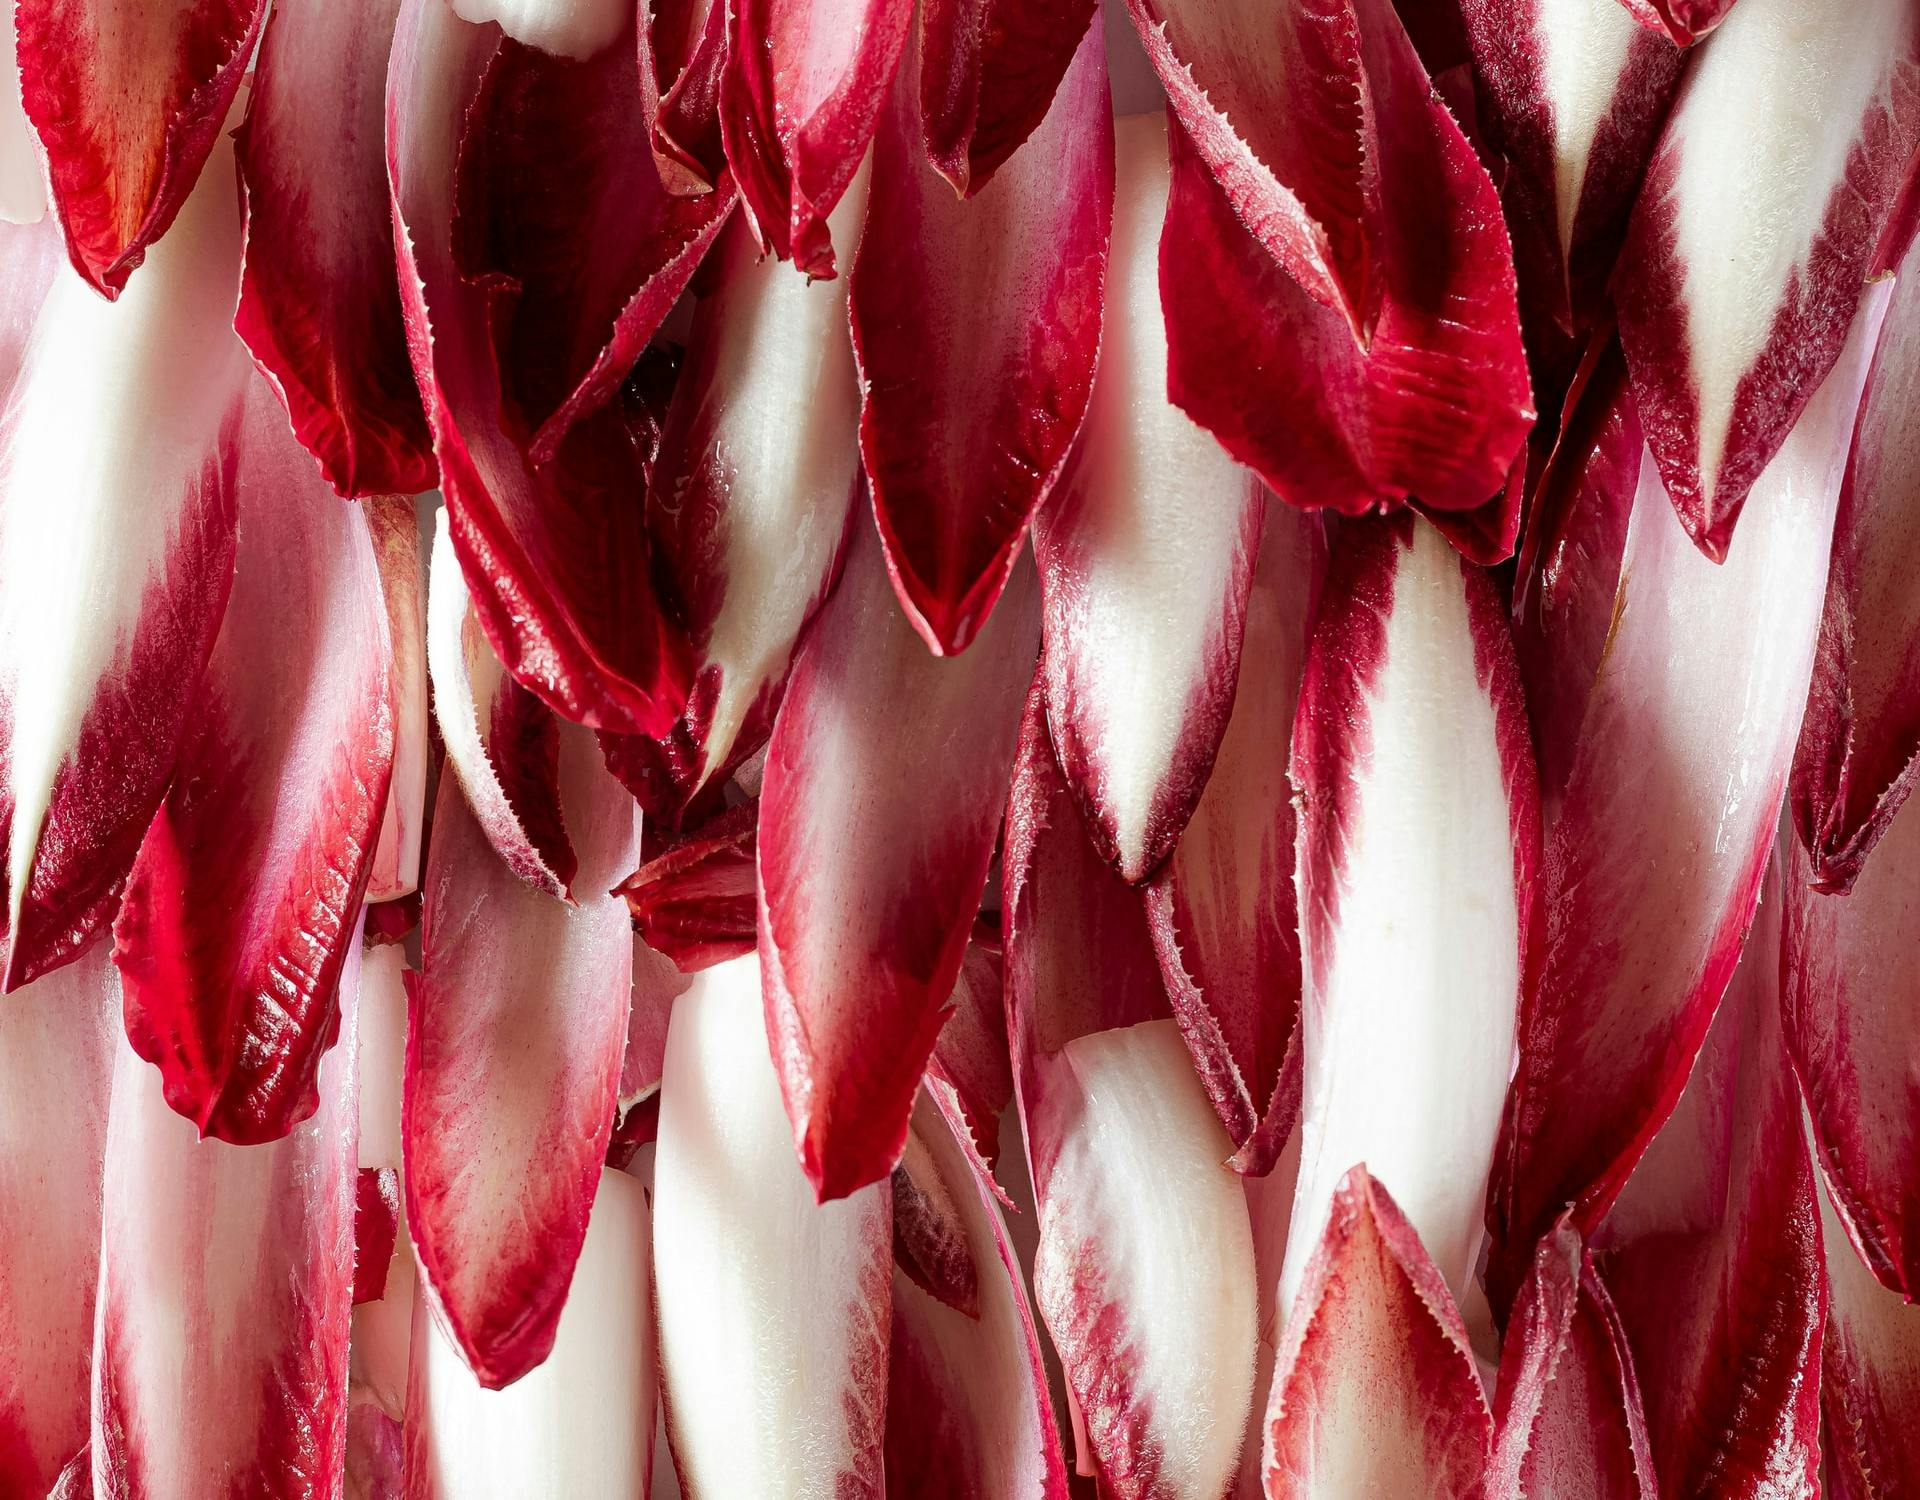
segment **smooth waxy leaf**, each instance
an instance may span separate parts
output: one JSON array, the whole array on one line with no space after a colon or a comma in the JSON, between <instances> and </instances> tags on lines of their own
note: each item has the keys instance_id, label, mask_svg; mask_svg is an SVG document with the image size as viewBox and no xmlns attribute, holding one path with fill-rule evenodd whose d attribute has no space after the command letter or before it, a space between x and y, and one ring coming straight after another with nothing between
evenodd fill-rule
<instances>
[{"instance_id":1,"label":"smooth waxy leaf","mask_svg":"<svg viewBox=\"0 0 1920 1500\"><path fill-rule=\"evenodd\" d=\"M382 148L386 68L399 0L291 0L275 7L262 37L246 118L237 142L247 243L236 328L285 404L296 434L340 495L360 496L428 490L436 478L431 442L407 352L392 243L391 214Z\"/></svg>"},{"instance_id":2,"label":"smooth waxy leaf","mask_svg":"<svg viewBox=\"0 0 1920 1500\"><path fill-rule=\"evenodd\" d=\"M633 946L626 904L610 890L638 856L638 815L630 798L604 769L590 734L571 724L560 731L559 806L581 857L574 903L530 887L500 859L469 812L455 777L441 779L426 878L419 978L410 991L404 1130L408 1218L422 1271L444 1325L482 1385L498 1390L539 1364L550 1351L584 1235L612 1128L631 1000Z\"/></svg>"},{"instance_id":3,"label":"smooth waxy leaf","mask_svg":"<svg viewBox=\"0 0 1920 1500\"><path fill-rule=\"evenodd\" d=\"M1290 770L1301 807L1297 871L1302 927L1303 1155L1279 1305L1292 1307L1336 1196L1356 1165L1392 1193L1457 1301L1466 1297L1481 1244L1485 1185L1512 1066L1523 952L1539 855L1538 804L1527 721L1503 610L1490 575L1457 557L1431 525L1411 516L1342 525L1303 678Z\"/></svg>"},{"instance_id":4,"label":"smooth waxy leaf","mask_svg":"<svg viewBox=\"0 0 1920 1500\"><path fill-rule=\"evenodd\" d=\"M828 1493L860 1500L884 1493L882 1434L887 1385L892 1231L889 1185L877 1182L837 1202L818 1204L794 1157L762 1020L758 960L748 955L704 971L674 1004L666 1052L655 1163L654 1254L662 1382L669 1431L683 1492L692 1500L751 1494L792 1500Z\"/></svg>"},{"instance_id":5,"label":"smooth waxy leaf","mask_svg":"<svg viewBox=\"0 0 1920 1500\"><path fill-rule=\"evenodd\" d=\"M1056 485L1088 406L1101 338L1101 306L1113 204L1112 135L1102 36L1089 29L1039 129L989 186L964 201L927 162L914 85L921 48L909 48L875 142L865 236L852 275L850 310L862 392L860 443L890 572L906 613L933 652L963 652L983 627L1011 572L1029 521Z\"/></svg>"},{"instance_id":6,"label":"smooth waxy leaf","mask_svg":"<svg viewBox=\"0 0 1920 1500\"><path fill-rule=\"evenodd\" d=\"M1036 588L1029 570L1020 569L982 636L959 658L934 658L899 613L872 528L859 524L842 577L800 651L768 752L758 833L759 939L769 1036L801 1163L822 1199L840 1197L890 1173L904 1142L912 1101L942 1021L985 883L1004 805L1023 691L1032 675L1038 633ZM831 887L818 879L823 869L838 872Z\"/></svg>"}]
</instances>

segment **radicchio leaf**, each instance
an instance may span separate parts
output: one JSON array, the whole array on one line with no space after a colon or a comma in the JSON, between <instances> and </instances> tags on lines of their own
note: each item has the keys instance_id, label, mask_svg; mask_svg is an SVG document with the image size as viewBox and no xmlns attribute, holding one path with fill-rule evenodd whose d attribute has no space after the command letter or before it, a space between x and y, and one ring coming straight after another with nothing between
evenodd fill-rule
<instances>
[{"instance_id":1,"label":"radicchio leaf","mask_svg":"<svg viewBox=\"0 0 1920 1500\"><path fill-rule=\"evenodd\" d=\"M459 1349L432 1315L424 1281L413 1305L412 1361L405 1424L405 1464L408 1500L497 1500L536 1495L566 1496L571 1500L634 1500L649 1493L654 1456L657 1361L649 1269L649 1211L642 1183L619 1172L601 1171L565 1308L544 1361L506 1390L489 1389L470 1372Z\"/></svg>"},{"instance_id":2,"label":"radicchio leaf","mask_svg":"<svg viewBox=\"0 0 1920 1500\"><path fill-rule=\"evenodd\" d=\"M1013 567L1029 521L1057 482L1089 402L1101 336L1101 306L1113 201L1112 137L1102 35L1089 29L1040 126L1021 152L982 191L963 201L927 162L915 87L921 48L909 48L875 144L866 230L852 276L850 311L862 393L860 443L888 565L903 608L930 649L943 656L963 652L987 621Z\"/></svg>"},{"instance_id":3,"label":"radicchio leaf","mask_svg":"<svg viewBox=\"0 0 1920 1500\"><path fill-rule=\"evenodd\" d=\"M1291 773L1300 807L1297 877L1302 924L1303 1155L1279 1305L1291 1308L1341 1186L1357 1165L1395 1197L1456 1300L1465 1300L1481 1243L1485 1185L1512 1065L1523 956L1539 853L1538 805L1528 727L1503 609L1490 574L1460 559L1426 521L1406 516L1343 523L1309 653L1295 725Z\"/></svg>"},{"instance_id":4,"label":"radicchio leaf","mask_svg":"<svg viewBox=\"0 0 1920 1500\"><path fill-rule=\"evenodd\" d=\"M1545 842L1536 930L1530 941L1517 1066L1489 1199L1496 1306L1512 1294L1535 1242L1572 1203L1576 1229L1591 1234L1678 1097L1739 954L1773 836L1809 676L1848 435L1885 296L1878 290L1865 297L1848 347L1757 486L1744 543L1718 567L1700 555L1672 511L1655 459L1643 456L1603 653L1587 691L1563 698L1582 713L1562 804Z\"/></svg>"},{"instance_id":5,"label":"radicchio leaf","mask_svg":"<svg viewBox=\"0 0 1920 1500\"><path fill-rule=\"evenodd\" d=\"M1533 417L1511 254L1492 181L1430 82L1389 0L1170 0L1132 0L1133 13L1180 124L1172 133L1173 180L1162 250L1162 297L1167 311L1170 397L1293 504L1354 513L1416 497L1437 511L1473 511L1503 487Z\"/></svg>"},{"instance_id":6,"label":"radicchio leaf","mask_svg":"<svg viewBox=\"0 0 1920 1500\"><path fill-rule=\"evenodd\" d=\"M1266 488L1166 399L1166 348L1159 292L1158 249L1168 183L1165 125L1158 117L1137 115L1117 124L1116 204L1098 377L1074 458L1054 500L1034 518L1034 543L1042 587L1045 674L1050 731L1092 835L1124 878L1138 884L1161 866L1190 819L1214 764L1232 708L1254 565L1266 508Z\"/></svg>"},{"instance_id":7,"label":"radicchio leaf","mask_svg":"<svg viewBox=\"0 0 1920 1500\"><path fill-rule=\"evenodd\" d=\"M73 267L95 290L110 299L118 296L154 245L175 222L211 156L227 157L225 142L215 145L251 58L267 0L21 0L14 15L22 99L46 162L52 199ZM229 188L221 181L220 212L230 212ZM212 175L224 180L230 168L215 164Z\"/></svg>"},{"instance_id":8,"label":"radicchio leaf","mask_svg":"<svg viewBox=\"0 0 1920 1500\"><path fill-rule=\"evenodd\" d=\"M1009 1001L1021 1111L1038 1208L1039 1245L1033 1259L1035 1296L1062 1364L1073 1411L1079 1472L1097 1473L1103 1492L1120 1500L1218 1500L1233 1479L1252 1391L1257 1326L1254 1248L1245 1194L1225 1159L1233 1148L1200 1085L1167 1008L1138 896L1102 860L1088 838L1048 743L1038 683L1030 696L1008 816L1006 897Z\"/></svg>"},{"instance_id":9,"label":"radicchio leaf","mask_svg":"<svg viewBox=\"0 0 1920 1500\"><path fill-rule=\"evenodd\" d=\"M1780 894L1778 878L1769 880L1743 956L1680 1105L1639 1164L1595 1245L1602 1275L1618 1309L1641 1381L1660 1494L1709 1494L1731 1500L1811 1499L1818 1491L1821 1331L1828 1309L1819 1215L1799 1104L1780 1034Z\"/></svg>"},{"instance_id":10,"label":"radicchio leaf","mask_svg":"<svg viewBox=\"0 0 1920 1500\"><path fill-rule=\"evenodd\" d=\"M1723 560L1742 507L1846 344L1861 287L1920 140L1920 13L1906 0L1743 0L1690 68L1639 196L1614 288L1621 334L1649 447L1687 533L1709 557Z\"/></svg>"},{"instance_id":11,"label":"radicchio leaf","mask_svg":"<svg viewBox=\"0 0 1920 1500\"><path fill-rule=\"evenodd\" d=\"M915 1092L940 1026L986 880L1004 805L1023 691L1032 674L1037 640L1037 586L1023 566L982 636L958 659L933 657L898 611L873 529L860 524L841 579L801 648L767 755L759 829L759 938L769 1035L801 1163L822 1199L839 1197L889 1174L902 1148Z\"/></svg>"},{"instance_id":12,"label":"radicchio leaf","mask_svg":"<svg viewBox=\"0 0 1920 1500\"><path fill-rule=\"evenodd\" d=\"M409 359L396 274L383 146L386 71L399 0L284 0L274 7L261 41L246 120L236 137L247 242L236 328L285 404L296 434L338 493L348 497L428 490L436 480L431 441Z\"/></svg>"},{"instance_id":13,"label":"radicchio leaf","mask_svg":"<svg viewBox=\"0 0 1920 1500\"><path fill-rule=\"evenodd\" d=\"M114 304L38 257L36 230L13 231L12 292L25 300L52 280L26 339L4 350L14 374L0 427L0 760L0 828L6 829L7 983L13 987L70 959L105 931L127 871L172 773L233 580L237 436L251 369L231 325L240 254L231 150L217 144L200 183L137 285Z\"/></svg>"},{"instance_id":14,"label":"radicchio leaf","mask_svg":"<svg viewBox=\"0 0 1920 1500\"><path fill-rule=\"evenodd\" d=\"M0 1233L0 1494L46 1496L71 1454L86 1453L95 1284L100 1251L101 1191L111 1083L120 1030L120 993L107 949L101 946L0 1002ZM90 1475L74 1495L92 1497Z\"/></svg>"},{"instance_id":15,"label":"radicchio leaf","mask_svg":"<svg viewBox=\"0 0 1920 1500\"><path fill-rule=\"evenodd\" d=\"M337 989L350 948L359 942L361 908L393 766L395 735L388 614L366 514L331 494L287 429L283 412L263 383L255 381L239 440L237 577L168 792L139 849L115 925L115 958L125 985L128 1036L136 1052L159 1067L169 1105L205 1134L240 1145L278 1139L318 1107L318 1069L339 1028Z\"/></svg>"},{"instance_id":16,"label":"radicchio leaf","mask_svg":"<svg viewBox=\"0 0 1920 1500\"><path fill-rule=\"evenodd\" d=\"M540 58L456 17L441 0L403 0L387 84L387 161L411 354L435 441L453 546L467 575L478 620L509 672L570 719L617 732L664 734L684 706L686 653L647 588L643 508L631 502L644 481L643 458L610 398L686 281L728 207L722 195L709 195L697 221L659 186L646 143L632 46L584 64ZM569 192L552 193L554 135L580 150Z\"/></svg>"},{"instance_id":17,"label":"radicchio leaf","mask_svg":"<svg viewBox=\"0 0 1920 1500\"><path fill-rule=\"evenodd\" d=\"M421 973L411 986L404 1114L408 1218L424 1278L440 1317L482 1385L498 1390L538 1365L552 1347L611 1134L631 1000L633 946L626 906L610 889L638 855L638 815L630 798L604 769L591 735L571 724L560 730L560 805L580 854L577 905L531 888L501 861L468 811L456 778L441 778L426 880Z\"/></svg>"},{"instance_id":18,"label":"radicchio leaf","mask_svg":"<svg viewBox=\"0 0 1920 1500\"><path fill-rule=\"evenodd\" d=\"M763 1024L758 961L751 954L703 971L673 1007L663 1076L654 1188L654 1256L663 1397L676 1466L688 1500L785 1493L876 1500L883 1492L882 1430L888 1378L889 1285L892 1237L889 1186L880 1181L836 1202L819 1203L794 1158Z\"/></svg>"},{"instance_id":19,"label":"radicchio leaf","mask_svg":"<svg viewBox=\"0 0 1920 1500\"><path fill-rule=\"evenodd\" d=\"M1856 424L1840 504L1812 686L1793 767L1791 792L1794 825L1811 858L1811 875L1821 888L1844 893L1859 878L1869 855L1920 777L1920 526L1913 520L1920 497L1920 449L1910 417L1920 396L1920 243L1918 239L1899 267Z\"/></svg>"},{"instance_id":20,"label":"radicchio leaf","mask_svg":"<svg viewBox=\"0 0 1920 1500\"><path fill-rule=\"evenodd\" d=\"M340 1042L320 1064L318 1111L279 1141L243 1147L200 1138L194 1126L167 1107L159 1074L125 1045L117 1048L107 1137L101 1260L94 1340L91 1443L94 1493L138 1500L241 1493L267 1500L332 1500L342 1486L347 1408L348 1338L354 1286L355 1149L354 962L341 983Z\"/></svg>"}]
</instances>

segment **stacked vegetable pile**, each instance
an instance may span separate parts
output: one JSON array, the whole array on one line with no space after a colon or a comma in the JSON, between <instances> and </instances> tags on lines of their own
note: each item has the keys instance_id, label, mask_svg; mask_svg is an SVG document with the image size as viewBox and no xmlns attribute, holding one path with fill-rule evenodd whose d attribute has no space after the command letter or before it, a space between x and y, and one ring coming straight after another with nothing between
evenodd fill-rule
<instances>
[{"instance_id":1,"label":"stacked vegetable pile","mask_svg":"<svg viewBox=\"0 0 1920 1500\"><path fill-rule=\"evenodd\" d=\"M1920 0L1126 0L222 0L14 0L0 133L0 693L0 1496L8 1500L626 1500L1486 1498L1920 1496L1920 868L1920 286Z\"/></svg>"}]
</instances>

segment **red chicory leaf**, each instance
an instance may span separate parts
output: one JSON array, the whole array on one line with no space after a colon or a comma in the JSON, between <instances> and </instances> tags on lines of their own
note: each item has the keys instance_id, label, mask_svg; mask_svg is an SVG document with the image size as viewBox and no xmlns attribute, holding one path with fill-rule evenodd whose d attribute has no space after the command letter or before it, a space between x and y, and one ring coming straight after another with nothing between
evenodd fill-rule
<instances>
[{"instance_id":1,"label":"red chicory leaf","mask_svg":"<svg viewBox=\"0 0 1920 1500\"><path fill-rule=\"evenodd\" d=\"M1011 572L1029 521L1062 472L1089 401L1101 335L1101 307L1113 202L1112 129L1101 32L1089 28L1038 130L988 186L964 200L927 162L915 87L921 48L909 48L875 143L866 231L852 275L851 319L862 390L860 441L889 571L908 617L933 652L961 653L985 624Z\"/></svg>"},{"instance_id":2,"label":"red chicory leaf","mask_svg":"<svg viewBox=\"0 0 1920 1500\"><path fill-rule=\"evenodd\" d=\"M386 70L399 0L285 0L273 9L262 38L245 121L236 138L247 244L236 327L284 403L295 432L339 494L349 497L428 490L436 481L431 442L408 355L396 274L383 146Z\"/></svg>"},{"instance_id":3,"label":"red chicory leaf","mask_svg":"<svg viewBox=\"0 0 1920 1500\"><path fill-rule=\"evenodd\" d=\"M662 1383L669 1433L683 1491L692 1500L786 1492L874 1500L883 1493L882 1428L887 1386L892 1231L889 1186L882 1180L835 1202L816 1203L812 1186L796 1162L762 1020L760 964L749 954L704 971L674 1004L665 1057L654 1179L654 1253Z\"/></svg>"}]
</instances>

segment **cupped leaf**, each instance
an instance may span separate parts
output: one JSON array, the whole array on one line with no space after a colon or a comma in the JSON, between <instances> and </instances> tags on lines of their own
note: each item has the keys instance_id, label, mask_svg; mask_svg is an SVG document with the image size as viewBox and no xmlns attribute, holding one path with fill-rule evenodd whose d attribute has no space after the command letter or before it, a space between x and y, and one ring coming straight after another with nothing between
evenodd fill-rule
<instances>
[{"instance_id":1,"label":"cupped leaf","mask_svg":"<svg viewBox=\"0 0 1920 1500\"><path fill-rule=\"evenodd\" d=\"M669 811L678 815L709 784L766 743L799 635L829 591L843 548L858 489L858 391L847 320L847 281L810 282L756 252L743 222L725 233L708 272L712 287L701 298L647 488L647 521L662 591L685 624L695 654L689 703L661 758L673 774ZM856 244L865 200L864 181L857 178L830 219L844 246Z\"/></svg>"},{"instance_id":2,"label":"cupped leaf","mask_svg":"<svg viewBox=\"0 0 1920 1500\"><path fill-rule=\"evenodd\" d=\"M1159 292L1158 248L1168 186L1165 121L1141 115L1117 123L1116 204L1097 381L1074 456L1053 501L1034 517L1034 544L1042 588L1048 718L1055 745L1095 840L1125 879L1138 884L1161 866L1191 818L1214 765L1233 705L1253 572L1266 506L1266 488L1166 399L1166 346Z\"/></svg>"},{"instance_id":3,"label":"cupped leaf","mask_svg":"<svg viewBox=\"0 0 1920 1500\"><path fill-rule=\"evenodd\" d=\"M1417 1232L1382 1186L1355 1165L1337 1188L1288 1321L1267 1411L1264 1491L1270 1500L1322 1500L1365 1495L1424 1495L1439 1500L1479 1500L1494 1431L1460 1314Z\"/></svg>"},{"instance_id":4,"label":"cupped leaf","mask_svg":"<svg viewBox=\"0 0 1920 1500\"><path fill-rule=\"evenodd\" d=\"M578 873L578 857L558 812L559 725L555 715L505 672L479 624L444 513L437 516L429 579L426 651L435 723L446 751L446 768L463 791L466 809L496 853L516 875L536 889L556 897L566 898Z\"/></svg>"},{"instance_id":5,"label":"cupped leaf","mask_svg":"<svg viewBox=\"0 0 1920 1500\"><path fill-rule=\"evenodd\" d=\"M649 102L651 142L661 178L670 191L684 195L712 191L727 168L718 112L729 39L728 7L719 0L656 0L643 16L638 35L643 86Z\"/></svg>"},{"instance_id":6,"label":"cupped leaf","mask_svg":"<svg viewBox=\"0 0 1920 1500\"><path fill-rule=\"evenodd\" d=\"M478 620L509 672L575 722L624 733L664 734L683 708L687 684L685 649L648 588L644 509L632 501L644 483L643 456L610 399L716 232L728 204L712 194L698 224L657 184L646 143L632 46L583 64L541 58L457 17L441 0L403 0L387 82L387 160L410 348L440 466L452 544L468 579ZM549 149L556 133L580 152L575 186L555 194Z\"/></svg>"},{"instance_id":7,"label":"cupped leaf","mask_svg":"<svg viewBox=\"0 0 1920 1500\"><path fill-rule=\"evenodd\" d=\"M1492 181L1432 85L1388 0L1292 0L1278 7L1247 0L1134 0L1133 11L1180 124L1172 133L1173 181L1161 254L1171 399L1293 504L1353 513L1416 498L1437 511L1474 511L1503 487L1533 418L1511 254Z\"/></svg>"},{"instance_id":8,"label":"cupped leaf","mask_svg":"<svg viewBox=\"0 0 1920 1500\"><path fill-rule=\"evenodd\" d=\"M386 71L399 0L292 0L274 7L262 37L245 121L236 137L247 245L235 326L287 408L295 433L339 494L350 497L428 490L436 480L431 442L408 354L396 273L383 144Z\"/></svg>"},{"instance_id":9,"label":"cupped leaf","mask_svg":"<svg viewBox=\"0 0 1920 1500\"><path fill-rule=\"evenodd\" d=\"M875 144L866 229L852 275L850 310L862 395L860 442L888 567L908 618L936 654L959 654L981 630L1007 582L1030 519L1055 487L1088 407L1101 337L1101 308L1114 190L1110 109L1101 33L1089 29L1041 125L1018 156L982 191L965 200L928 164L914 89L922 48L909 48Z\"/></svg>"},{"instance_id":10,"label":"cupped leaf","mask_svg":"<svg viewBox=\"0 0 1920 1500\"><path fill-rule=\"evenodd\" d=\"M1496 1387L1495 1416L1497 1439L1487 1481L1487 1500L1655 1500L1654 1470L1637 1377L1618 1316L1578 1233L1564 1223L1542 1239L1507 1326Z\"/></svg>"},{"instance_id":11,"label":"cupped leaf","mask_svg":"<svg viewBox=\"0 0 1920 1500\"><path fill-rule=\"evenodd\" d=\"M926 1289L908 1269L897 1265L893 1274L885 1453L888 1492L934 1500L1066 1500L1068 1492L1062 1443L1057 1429L1021 1267L1013 1252L994 1189L929 1093L923 1093L916 1105L907 1160L919 1160L923 1177L938 1184L952 1210L957 1233L956 1254L972 1274L976 1296L972 1311L957 1308ZM895 1233L898 1242L902 1201L896 1176Z\"/></svg>"},{"instance_id":12,"label":"cupped leaf","mask_svg":"<svg viewBox=\"0 0 1920 1500\"><path fill-rule=\"evenodd\" d=\"M1827 1494L1838 1500L1872 1500L1909 1491L1920 1482L1920 1435L1908 1417L1920 1401L1920 1309L1879 1283L1856 1254L1822 1182L1820 1196L1829 1296L1821 1359L1822 1432Z\"/></svg>"},{"instance_id":13,"label":"cupped leaf","mask_svg":"<svg viewBox=\"0 0 1920 1500\"><path fill-rule=\"evenodd\" d=\"M1038 636L1036 585L1023 566L981 637L959 658L934 657L899 613L873 529L860 524L837 589L814 624L796 662L767 756L758 838L759 938L769 1036L801 1163L822 1199L843 1196L890 1173L904 1142L912 1101L941 1025L988 874L1010 775L1023 691L1032 675Z\"/></svg>"},{"instance_id":14,"label":"cupped leaf","mask_svg":"<svg viewBox=\"0 0 1920 1500\"><path fill-rule=\"evenodd\" d=\"M379 496L364 503L384 597L391 650L390 680L394 717L393 769L367 889L368 902L392 902L413 895L418 888L426 812L427 781L433 753L429 732L429 689L426 635L427 556L413 499L405 496Z\"/></svg>"},{"instance_id":15,"label":"cupped leaf","mask_svg":"<svg viewBox=\"0 0 1920 1500\"><path fill-rule=\"evenodd\" d=\"M410 989L404 1128L408 1217L423 1276L442 1324L483 1386L498 1390L540 1363L552 1347L610 1140L631 1000L633 945L626 904L610 890L638 856L638 815L630 798L604 769L591 736L576 726L563 726L559 744L559 804L580 855L577 904L529 887L499 858L466 806L456 777L441 778L425 887L421 973Z\"/></svg>"},{"instance_id":16,"label":"cupped leaf","mask_svg":"<svg viewBox=\"0 0 1920 1500\"><path fill-rule=\"evenodd\" d=\"M213 154L232 102L253 54L267 0L23 0L14 13L21 97L46 165L52 201L74 269L99 293L113 299L176 219ZM223 184L218 190L224 212L230 189ZM231 168L215 167L214 176L224 179Z\"/></svg>"},{"instance_id":17,"label":"cupped leaf","mask_svg":"<svg viewBox=\"0 0 1920 1500\"><path fill-rule=\"evenodd\" d=\"M1619 0L1627 12L1642 25L1664 35L1676 45L1687 46L1704 37L1721 21L1732 7L1734 0Z\"/></svg>"},{"instance_id":18,"label":"cupped leaf","mask_svg":"<svg viewBox=\"0 0 1920 1500\"><path fill-rule=\"evenodd\" d=\"M1038 127L1089 26L1097 22L1098 0L1072 0L1060 5L1032 6L1013 0L932 0L922 8L920 24L921 66L920 103L929 160L963 197L979 191Z\"/></svg>"},{"instance_id":19,"label":"cupped leaf","mask_svg":"<svg viewBox=\"0 0 1920 1500\"><path fill-rule=\"evenodd\" d=\"M1481 94L1492 109L1483 115L1509 168L1502 190L1524 296L1569 331L1594 321L1620 247L1629 213L1681 77L1685 56L1671 41L1636 24L1618 0L1529 0L1518 6L1470 0L1461 5Z\"/></svg>"},{"instance_id":20,"label":"cupped leaf","mask_svg":"<svg viewBox=\"0 0 1920 1500\"><path fill-rule=\"evenodd\" d=\"M647 862L616 889L628 904L635 930L651 949L671 960L686 973L753 951L756 944L756 828L759 806L755 800L729 809Z\"/></svg>"},{"instance_id":21,"label":"cupped leaf","mask_svg":"<svg viewBox=\"0 0 1920 1500\"><path fill-rule=\"evenodd\" d=\"M1148 920L1166 989L1199 1075L1237 1149L1235 1169L1258 1175L1270 1171L1295 1122L1299 1093L1298 1021L1301 974L1294 869L1296 822L1285 757L1277 748L1291 743L1310 614L1325 566L1326 545L1319 520L1279 505L1268 505L1248 596L1240 673L1218 755L1191 820L1169 859L1145 890Z\"/></svg>"},{"instance_id":22,"label":"cupped leaf","mask_svg":"<svg viewBox=\"0 0 1920 1500\"><path fill-rule=\"evenodd\" d=\"M914 19L913 0L738 0L728 8L731 30L720 89L719 115L725 154L758 243L812 279L835 277L838 260L827 222L867 154Z\"/></svg>"},{"instance_id":23,"label":"cupped leaf","mask_svg":"<svg viewBox=\"0 0 1920 1500\"><path fill-rule=\"evenodd\" d=\"M1724 558L1742 507L1844 348L1860 291L1920 140L1920 14L1905 0L1744 0L1689 69L1634 212L1615 288L1620 330L1648 443L1686 532L1715 561Z\"/></svg>"}]
</instances>

